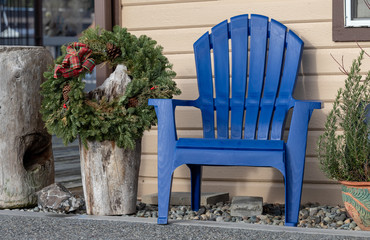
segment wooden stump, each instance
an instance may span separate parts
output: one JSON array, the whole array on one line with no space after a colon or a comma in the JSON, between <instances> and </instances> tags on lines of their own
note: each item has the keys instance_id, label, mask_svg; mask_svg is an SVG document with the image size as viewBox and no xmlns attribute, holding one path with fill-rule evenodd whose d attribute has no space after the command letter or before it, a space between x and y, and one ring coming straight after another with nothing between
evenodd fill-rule
<instances>
[{"instance_id":1,"label":"wooden stump","mask_svg":"<svg viewBox=\"0 0 370 240\"><path fill-rule=\"evenodd\" d=\"M34 193L46 186L54 182L54 164L51 141L51 137L47 132L39 112L41 104L41 97L39 93L40 85L43 81L43 73L53 61L51 54L44 47L18 47L12 46L8 47L0 46L0 120L1 124L0 131L0 208L14 208L35 205L37 202L37 198Z\"/></svg>"},{"instance_id":2,"label":"wooden stump","mask_svg":"<svg viewBox=\"0 0 370 240\"><path fill-rule=\"evenodd\" d=\"M136 208L138 181L141 153L141 139L136 142L136 148L133 150L120 148L115 145L115 142L109 141L100 142L94 141L88 141L87 145L87 149L80 143L81 170L83 187L86 205L87 214L96 215L114 215L131 214L136 212Z\"/></svg>"}]
</instances>

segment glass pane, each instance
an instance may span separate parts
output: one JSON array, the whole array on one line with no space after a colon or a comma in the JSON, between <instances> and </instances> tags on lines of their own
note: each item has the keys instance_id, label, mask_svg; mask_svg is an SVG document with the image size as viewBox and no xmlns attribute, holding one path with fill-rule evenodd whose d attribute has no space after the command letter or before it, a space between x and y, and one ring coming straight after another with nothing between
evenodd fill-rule
<instances>
[{"instance_id":1,"label":"glass pane","mask_svg":"<svg viewBox=\"0 0 370 240\"><path fill-rule=\"evenodd\" d=\"M370 1L368 0L352 0L352 4L351 9L352 10L351 15L351 20L361 20L370 19Z\"/></svg>"},{"instance_id":2,"label":"glass pane","mask_svg":"<svg viewBox=\"0 0 370 240\"><path fill-rule=\"evenodd\" d=\"M43 6L44 14L43 18L44 28L44 35L51 37L58 36L76 36L82 32L85 29L91 25L93 16L92 15L94 11L94 0L43 0Z\"/></svg>"}]
</instances>

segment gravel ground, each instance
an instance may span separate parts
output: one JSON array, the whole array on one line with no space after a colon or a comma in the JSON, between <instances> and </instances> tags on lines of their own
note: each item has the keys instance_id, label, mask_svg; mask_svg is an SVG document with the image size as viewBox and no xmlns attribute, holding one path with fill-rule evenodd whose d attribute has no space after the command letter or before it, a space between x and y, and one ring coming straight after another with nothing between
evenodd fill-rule
<instances>
[{"instance_id":1,"label":"gravel ground","mask_svg":"<svg viewBox=\"0 0 370 240\"><path fill-rule=\"evenodd\" d=\"M264 204L263 209L263 214L257 216L245 217L236 217L230 215L230 203L224 203L220 202L215 205L202 206L198 211L192 211L190 206L171 206L169 213L169 219L182 220L192 220L207 221L226 222L245 223L254 224L271 225L284 226L284 205L280 204ZM352 219L347 215L344 207L338 206L321 206L318 204L307 204L301 207L298 227L309 228L331 229L352 230L361 230ZM131 217L152 218L158 218L158 210L157 206L145 204L138 201L136 214L130 215L126 215ZM28 209L15 209L12 211L45 212L52 212L62 214L67 214L63 212L47 209L41 209L39 207ZM86 214L84 207L74 212L74 214Z\"/></svg>"}]
</instances>

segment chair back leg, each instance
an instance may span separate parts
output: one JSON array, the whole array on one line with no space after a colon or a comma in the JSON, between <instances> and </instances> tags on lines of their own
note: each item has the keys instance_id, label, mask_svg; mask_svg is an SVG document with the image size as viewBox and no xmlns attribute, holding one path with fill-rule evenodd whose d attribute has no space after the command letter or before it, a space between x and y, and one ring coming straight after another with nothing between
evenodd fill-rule
<instances>
[{"instance_id":1,"label":"chair back leg","mask_svg":"<svg viewBox=\"0 0 370 240\"><path fill-rule=\"evenodd\" d=\"M187 166L189 167L191 175L191 206L193 211L198 211L200 207L201 195L201 188L202 170L202 166L200 165L188 164Z\"/></svg>"}]
</instances>

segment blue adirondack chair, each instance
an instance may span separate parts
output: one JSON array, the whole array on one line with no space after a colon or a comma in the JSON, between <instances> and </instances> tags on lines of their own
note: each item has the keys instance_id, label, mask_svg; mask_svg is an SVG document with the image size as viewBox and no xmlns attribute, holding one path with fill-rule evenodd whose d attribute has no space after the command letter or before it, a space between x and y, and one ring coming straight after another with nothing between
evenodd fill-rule
<instances>
[{"instance_id":1,"label":"blue adirondack chair","mask_svg":"<svg viewBox=\"0 0 370 240\"><path fill-rule=\"evenodd\" d=\"M212 28L212 33L207 32L194 43L194 50L199 92L199 98L195 100L150 99L149 104L155 107L158 120L158 199L159 211L158 224L167 224L173 171L184 163L190 168L191 178L191 201L193 210L198 211L200 204L202 165L223 166L240 166L273 167L279 170L285 178L285 226L296 226L300 207L307 137L308 124L313 111L322 107L320 102L295 100L292 96L294 90L303 48L303 41L279 22L264 16L251 14L250 18L246 15L240 15L224 21ZM190 106L200 108L203 126L203 138L177 138L174 113L176 106ZM287 111L294 107L287 143L282 140ZM231 38L231 91L230 95L229 40ZM213 49L214 65L214 73L211 66L211 49ZM215 128L214 112L216 111L217 128ZM215 86L215 96L213 90L213 73ZM251 52L248 59L248 46Z\"/></svg>"}]
</instances>

